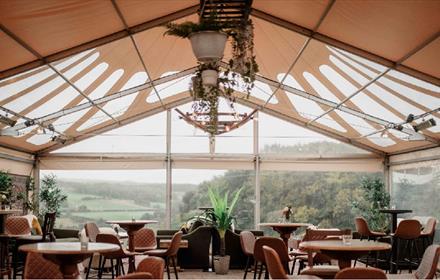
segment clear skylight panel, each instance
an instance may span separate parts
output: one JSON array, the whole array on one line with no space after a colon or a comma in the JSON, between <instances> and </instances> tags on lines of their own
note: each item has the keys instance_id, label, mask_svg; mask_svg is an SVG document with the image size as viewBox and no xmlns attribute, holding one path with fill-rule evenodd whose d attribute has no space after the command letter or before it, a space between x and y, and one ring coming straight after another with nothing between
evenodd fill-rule
<instances>
[{"instance_id":1,"label":"clear skylight panel","mask_svg":"<svg viewBox=\"0 0 440 280\"><path fill-rule=\"evenodd\" d=\"M183 77L160 84L154 87L158 93L161 99L165 99L183 92L188 92L191 82L192 75L188 75ZM146 100L149 103L154 103L160 101L155 91L152 89ZM162 78L179 72L176 71L172 71L170 72L166 72L161 75Z\"/></svg>"}]
</instances>

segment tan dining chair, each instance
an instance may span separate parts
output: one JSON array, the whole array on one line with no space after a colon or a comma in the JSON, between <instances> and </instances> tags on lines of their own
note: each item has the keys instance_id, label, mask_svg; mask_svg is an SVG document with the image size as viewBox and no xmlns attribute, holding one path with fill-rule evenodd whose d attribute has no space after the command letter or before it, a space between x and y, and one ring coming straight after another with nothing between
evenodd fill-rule
<instances>
[{"instance_id":1,"label":"tan dining chair","mask_svg":"<svg viewBox=\"0 0 440 280\"><path fill-rule=\"evenodd\" d=\"M13 235L31 235L31 227L27 218L20 216L9 216L11 217L7 217L6 222L5 220L4 230L6 234Z\"/></svg>"},{"instance_id":2,"label":"tan dining chair","mask_svg":"<svg viewBox=\"0 0 440 280\"><path fill-rule=\"evenodd\" d=\"M138 265L136 272L141 273L149 273L152 275L153 279L163 279L165 265L165 261L162 258L149 256L141 261Z\"/></svg>"},{"instance_id":3,"label":"tan dining chair","mask_svg":"<svg viewBox=\"0 0 440 280\"><path fill-rule=\"evenodd\" d=\"M165 264L167 272L168 279L170 279L170 271L169 266L171 261L172 263L176 279L178 279L178 274L176 260L181 241L183 233L180 231L173 235L170 246L166 249L159 249L149 250L148 253L149 256L154 256L163 258L165 260Z\"/></svg>"},{"instance_id":4,"label":"tan dining chair","mask_svg":"<svg viewBox=\"0 0 440 280\"><path fill-rule=\"evenodd\" d=\"M357 267L353 268L346 268L341 270L335 275L335 279L387 279L387 276L383 270L375 268L367 267Z\"/></svg>"},{"instance_id":5,"label":"tan dining chair","mask_svg":"<svg viewBox=\"0 0 440 280\"><path fill-rule=\"evenodd\" d=\"M148 228L143 228L135 232L133 240L134 250L134 251L139 252L144 252L150 250L156 249L157 247L157 243L155 234L153 230Z\"/></svg>"},{"instance_id":6,"label":"tan dining chair","mask_svg":"<svg viewBox=\"0 0 440 280\"><path fill-rule=\"evenodd\" d=\"M24 270L23 279L63 279L63 274L62 274L58 265L50 261L45 259L41 254L31 252L27 254L26 259Z\"/></svg>"},{"instance_id":7,"label":"tan dining chair","mask_svg":"<svg viewBox=\"0 0 440 280\"><path fill-rule=\"evenodd\" d=\"M322 278L334 278L335 274L340 271L339 267L330 263L331 259L328 257L320 253L316 253L308 252L307 259L308 266L299 272L300 275L313 275ZM351 234L351 230L327 229L316 229L308 228L304 237L304 241L315 241L333 239L338 238L343 235L347 234ZM304 267L304 260L301 266L299 267Z\"/></svg>"},{"instance_id":8,"label":"tan dining chair","mask_svg":"<svg viewBox=\"0 0 440 280\"><path fill-rule=\"evenodd\" d=\"M119 246L119 250L111 252L103 253L100 254L100 267L98 277L101 278L104 270L104 266L107 260L110 260L111 264L111 268L112 280L115 276L117 277L125 274L123 263L122 259L133 258L139 253L131 252L123 248L117 236L113 234L105 234L101 233L96 236L96 242L108 243L117 245Z\"/></svg>"},{"instance_id":9,"label":"tan dining chair","mask_svg":"<svg viewBox=\"0 0 440 280\"><path fill-rule=\"evenodd\" d=\"M389 262L396 267L396 270L399 270L400 263L407 263L409 266L409 272L412 273L413 264L418 264L420 254L416 242L420 236L422 227L419 221L414 219L405 219L400 222L393 236L393 248L395 245L396 254L396 258ZM404 251L408 249L408 254L406 252L402 252L402 243L405 243ZM414 260L414 250L416 254L416 258ZM408 255L408 259L403 257L406 255Z\"/></svg>"},{"instance_id":10,"label":"tan dining chair","mask_svg":"<svg viewBox=\"0 0 440 280\"><path fill-rule=\"evenodd\" d=\"M372 231L369 227L368 223L365 218L361 217L356 217L355 220L356 231L358 232L361 238L360 239L376 240L378 238L386 236L385 232L380 232Z\"/></svg>"},{"instance_id":11,"label":"tan dining chair","mask_svg":"<svg viewBox=\"0 0 440 280\"><path fill-rule=\"evenodd\" d=\"M437 219L433 217L430 217L427 221L426 225L423 229L421 233L419 238L423 241L422 242L424 248L432 244L433 242L436 229Z\"/></svg>"},{"instance_id":12,"label":"tan dining chair","mask_svg":"<svg viewBox=\"0 0 440 280\"><path fill-rule=\"evenodd\" d=\"M96 242L96 238L99 233L100 233L100 229L99 228L96 224L92 222L89 222L84 224L84 227L86 235L89 239L90 242Z\"/></svg>"},{"instance_id":13,"label":"tan dining chair","mask_svg":"<svg viewBox=\"0 0 440 280\"><path fill-rule=\"evenodd\" d=\"M245 268L245 272L243 278L244 279L246 279L247 275L248 272L251 267L251 261L253 260L253 256L255 243L255 237L253 233L249 231L243 231L241 232L240 233L240 242L243 253L246 255L247 259Z\"/></svg>"},{"instance_id":14,"label":"tan dining chair","mask_svg":"<svg viewBox=\"0 0 440 280\"><path fill-rule=\"evenodd\" d=\"M425 251L422 259L420 264L415 272L411 274L388 274L388 278L395 279L434 279L436 275L437 266L439 262L440 258L440 245L435 244L429 246Z\"/></svg>"},{"instance_id":15,"label":"tan dining chair","mask_svg":"<svg viewBox=\"0 0 440 280\"><path fill-rule=\"evenodd\" d=\"M265 278L267 278L269 273L267 267L265 256L263 250L263 246L269 247L275 250L279 257L286 274L290 273L289 272L289 264L293 259L289 256L287 247L282 239L277 237L272 237L264 236L259 238L255 241L254 250L255 269L254 276L254 280L257 275L257 268L259 267L260 269L258 277L260 279L264 268L265 270Z\"/></svg>"}]
</instances>

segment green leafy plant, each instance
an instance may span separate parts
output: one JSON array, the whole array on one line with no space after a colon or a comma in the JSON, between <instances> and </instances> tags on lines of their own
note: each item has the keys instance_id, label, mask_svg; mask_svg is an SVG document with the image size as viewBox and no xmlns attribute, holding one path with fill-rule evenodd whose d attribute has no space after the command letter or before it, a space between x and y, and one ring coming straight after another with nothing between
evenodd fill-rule
<instances>
[{"instance_id":1,"label":"green leafy plant","mask_svg":"<svg viewBox=\"0 0 440 280\"><path fill-rule=\"evenodd\" d=\"M220 255L225 257L225 234L227 230L231 227L234 219L232 213L237 202L243 187L236 191L231 202L229 204L229 190L222 196L218 191L208 187L208 195L210 199L213 208L212 213L215 219L214 224L219 234L220 238Z\"/></svg>"},{"instance_id":2,"label":"green leafy plant","mask_svg":"<svg viewBox=\"0 0 440 280\"><path fill-rule=\"evenodd\" d=\"M42 213L51 212L56 212L58 217L59 216L62 203L66 201L67 197L62 191L57 182L56 176L54 174L50 174L45 176L42 180L42 184L40 188L40 199L42 208L39 210L42 210Z\"/></svg>"},{"instance_id":3,"label":"green leafy plant","mask_svg":"<svg viewBox=\"0 0 440 280\"><path fill-rule=\"evenodd\" d=\"M5 204L9 203L11 198L12 190L12 179L8 172L4 171L0 171L0 201Z\"/></svg>"},{"instance_id":4,"label":"green leafy plant","mask_svg":"<svg viewBox=\"0 0 440 280\"><path fill-rule=\"evenodd\" d=\"M164 26L168 29L164 34L184 38L188 38L192 34L203 31L214 31L224 33L231 38L232 56L230 60L222 67L224 71L222 76L218 78L217 86L204 86L202 82L202 72L207 69L214 70L220 73L220 67L218 62L200 63L190 86L190 92L195 100L193 108L194 112L207 115L206 121L208 124L208 131L211 135L215 135L217 131L218 114L218 98L221 96L229 100L232 108L234 100L232 93L236 90L240 91L246 94L246 98L248 98L253 87L259 69L254 52L254 28L251 20L243 21L239 23L232 24L226 21L220 21L217 17L217 13L214 9L208 18L203 18L197 23L187 21L179 24L175 23L169 23Z\"/></svg>"},{"instance_id":5,"label":"green leafy plant","mask_svg":"<svg viewBox=\"0 0 440 280\"><path fill-rule=\"evenodd\" d=\"M384 184L382 180L378 178L364 178L361 185L363 192L364 200L360 202L353 202L353 206L368 222L370 227L374 230L387 231L389 224L388 216L385 214L380 212L380 209L389 208L390 204L390 195L386 190Z\"/></svg>"}]
</instances>

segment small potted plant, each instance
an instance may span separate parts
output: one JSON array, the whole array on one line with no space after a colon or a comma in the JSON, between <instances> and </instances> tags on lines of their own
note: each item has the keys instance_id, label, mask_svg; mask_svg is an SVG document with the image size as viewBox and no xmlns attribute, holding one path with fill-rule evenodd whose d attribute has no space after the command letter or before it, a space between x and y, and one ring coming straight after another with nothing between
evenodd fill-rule
<instances>
[{"instance_id":1,"label":"small potted plant","mask_svg":"<svg viewBox=\"0 0 440 280\"><path fill-rule=\"evenodd\" d=\"M40 198L42 210L42 213L51 212L56 212L57 216L59 216L62 203L66 201L67 197L63 192L57 183L56 176L52 174L44 175L40 189Z\"/></svg>"},{"instance_id":2,"label":"small potted plant","mask_svg":"<svg viewBox=\"0 0 440 280\"><path fill-rule=\"evenodd\" d=\"M232 213L237 202L241 192L243 188L241 188L237 191L235 193L232 200L229 205L229 191L222 195L217 191L216 191L209 187L208 194L213 208L212 213L214 219L213 224L217 230L219 234L220 238L220 255L214 257L214 267L216 274L227 274L229 270L230 256L225 255L225 235L227 230L231 228L234 219Z\"/></svg>"},{"instance_id":3,"label":"small potted plant","mask_svg":"<svg viewBox=\"0 0 440 280\"><path fill-rule=\"evenodd\" d=\"M4 171L0 171L0 195L1 207L3 210L8 203L9 205L9 200L11 195L12 189L12 179L10 175L6 172Z\"/></svg>"}]
</instances>

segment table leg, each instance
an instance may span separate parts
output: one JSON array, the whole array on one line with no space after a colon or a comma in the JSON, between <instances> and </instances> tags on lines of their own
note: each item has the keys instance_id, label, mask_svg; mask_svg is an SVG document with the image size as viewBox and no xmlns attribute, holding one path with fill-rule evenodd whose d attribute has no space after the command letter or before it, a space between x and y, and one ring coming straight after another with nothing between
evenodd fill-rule
<instances>
[{"instance_id":1,"label":"table leg","mask_svg":"<svg viewBox=\"0 0 440 280\"><path fill-rule=\"evenodd\" d=\"M133 252L134 250L134 235L135 231L130 231L132 230L128 231L127 230L128 240L128 248L130 252ZM135 261L134 257L130 257L129 260L128 273L136 272L135 271Z\"/></svg>"},{"instance_id":2,"label":"table leg","mask_svg":"<svg viewBox=\"0 0 440 280\"><path fill-rule=\"evenodd\" d=\"M396 233L395 232L397 228L397 213L393 213L391 214L392 222L392 233Z\"/></svg>"},{"instance_id":3,"label":"table leg","mask_svg":"<svg viewBox=\"0 0 440 280\"><path fill-rule=\"evenodd\" d=\"M80 274L79 275L78 265L76 264L64 264L59 266L64 279L78 279Z\"/></svg>"},{"instance_id":4,"label":"table leg","mask_svg":"<svg viewBox=\"0 0 440 280\"><path fill-rule=\"evenodd\" d=\"M342 271L342 269L351 267L351 259L339 259L338 262L339 267Z\"/></svg>"}]
</instances>

